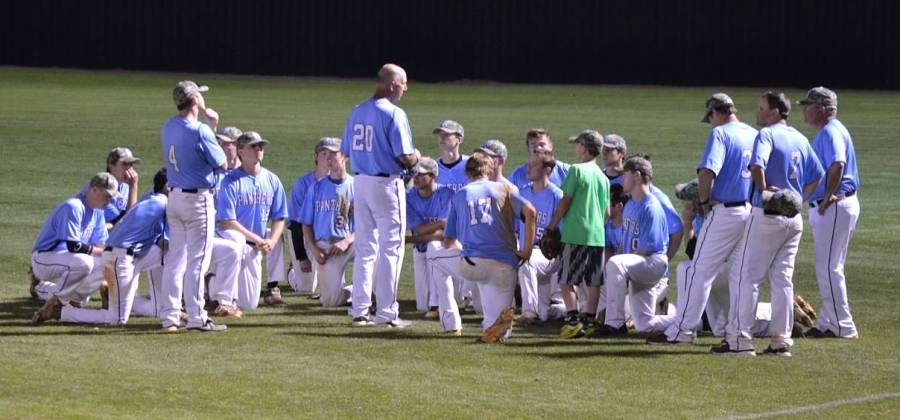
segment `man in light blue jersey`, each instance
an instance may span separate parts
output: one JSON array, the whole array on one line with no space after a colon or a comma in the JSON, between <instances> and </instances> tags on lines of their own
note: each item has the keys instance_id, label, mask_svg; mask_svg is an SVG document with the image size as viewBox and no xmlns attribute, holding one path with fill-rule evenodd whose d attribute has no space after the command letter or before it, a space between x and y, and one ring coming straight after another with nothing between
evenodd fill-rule
<instances>
[{"instance_id":1,"label":"man in light blue jersey","mask_svg":"<svg viewBox=\"0 0 900 420\"><path fill-rule=\"evenodd\" d=\"M603 137L601 159L603 162L603 171L609 180L611 185L617 184L621 185L622 181L621 176L624 170L623 168L627 153L627 144L625 140L622 136L615 134L608 134Z\"/></svg>"},{"instance_id":2,"label":"man in light blue jersey","mask_svg":"<svg viewBox=\"0 0 900 420\"><path fill-rule=\"evenodd\" d=\"M786 123L790 110L790 102L783 93L769 91L760 97L757 114L757 123L761 128L755 140L749 168L753 177L752 211L741 240L729 284L731 304L725 342L712 350L716 354L755 355L752 328L755 322L760 285L766 276L771 281L772 311L770 327L771 343L763 353L768 355L791 356L794 301L792 274L803 228L801 195L808 198L815 190L824 172L806 137ZM772 195L795 195L797 207L794 211L772 209L766 202L778 199Z\"/></svg>"},{"instance_id":3,"label":"man in light blue jersey","mask_svg":"<svg viewBox=\"0 0 900 420\"><path fill-rule=\"evenodd\" d=\"M352 204L354 191L353 178L346 173L345 159L340 150L340 140L320 142L322 156L329 169L329 175L310 186L301 206L299 219L303 226L304 236L308 242L307 248L309 254L316 262L317 278L320 283L320 303L328 307L347 305L351 299L352 286L345 284L345 272L347 266L353 258L354 225Z\"/></svg>"},{"instance_id":4,"label":"man in light blue jersey","mask_svg":"<svg viewBox=\"0 0 900 420\"><path fill-rule=\"evenodd\" d=\"M476 283L479 290L484 315L481 340L486 343L504 343L512 330L514 308L509 306L513 303L518 265L530 259L534 242L536 213L533 206L524 200L510 185L487 180L495 165L490 158L482 154L475 154L467 161L466 170L471 182L453 196L444 233L444 248L462 248L460 257L455 258L455 269L463 277ZM520 248L516 238L516 222L520 217L524 219L524 247Z\"/></svg>"},{"instance_id":5,"label":"man in light blue jersey","mask_svg":"<svg viewBox=\"0 0 900 420\"><path fill-rule=\"evenodd\" d=\"M108 309L88 309L66 306L61 309L60 321L72 323L120 325L127 323L131 314L138 286L137 278L141 272L153 270L162 266L164 252L162 246L166 229L165 211L168 189L164 167L154 176L154 190L130 209L120 221L108 238L102 257L102 265L103 275L109 285L110 300ZM160 286L158 278L155 284L150 285L151 293L160 293Z\"/></svg>"},{"instance_id":6,"label":"man in light blue jersey","mask_svg":"<svg viewBox=\"0 0 900 420\"><path fill-rule=\"evenodd\" d=\"M465 165L469 155L460 154L460 146L464 140L464 127L458 122L451 120L445 120L437 127L432 132L438 136L438 145L441 150L441 157L437 159L438 173L436 182L456 192L469 182L465 174Z\"/></svg>"},{"instance_id":7,"label":"man in light blue jersey","mask_svg":"<svg viewBox=\"0 0 900 420\"><path fill-rule=\"evenodd\" d=\"M612 256L606 263L605 283L606 291L606 312L604 326L593 333L598 336L606 337L624 334L628 331L625 322L625 300L627 292L636 331L644 333L658 333L664 331L673 315L655 315L655 310L664 275L668 267L667 249L668 243L668 227L662 206L650 192L649 185L653 177L653 170L649 160L639 156L627 158L623 166L622 181L623 190L631 196L625 205L622 214L623 220L622 243L623 253Z\"/></svg>"},{"instance_id":8,"label":"man in light blue jersey","mask_svg":"<svg viewBox=\"0 0 900 420\"><path fill-rule=\"evenodd\" d=\"M129 209L136 204L138 197L138 181L139 177L134 165L140 162L140 159L135 157L130 149L123 147L116 147L109 152L107 159L106 172L111 174L116 178L119 187L118 194L114 200L104 209L104 215L106 222L108 231L111 231L114 226L125 213ZM89 186L86 184L85 189Z\"/></svg>"},{"instance_id":9,"label":"man in light blue jersey","mask_svg":"<svg viewBox=\"0 0 900 420\"><path fill-rule=\"evenodd\" d=\"M280 239L288 213L285 192L278 176L262 167L265 145L270 143L254 131L246 131L236 141L242 165L226 177L217 198L217 221L220 236L243 245L244 249L239 276L231 298L239 309L255 309L259 305L262 276L262 255L274 260L269 266L283 267L283 253ZM264 301L270 305L283 304L279 290L270 288L265 292ZM284 275L284 269L269 273L270 276ZM225 297L218 302L231 302Z\"/></svg>"},{"instance_id":10,"label":"man in light blue jersey","mask_svg":"<svg viewBox=\"0 0 900 420\"><path fill-rule=\"evenodd\" d=\"M858 339L858 332L850 311L844 269L849 243L853 235L860 212L858 196L860 181L853 142L848 130L837 118L837 95L829 89L822 87L811 88L800 104L804 107L804 120L817 130L812 146L827 174L809 200L810 204L809 219L813 234L815 258L814 264L822 302L821 313L815 328L806 332L807 337L822 338L841 338Z\"/></svg>"},{"instance_id":11,"label":"man in light blue jersey","mask_svg":"<svg viewBox=\"0 0 900 420\"><path fill-rule=\"evenodd\" d=\"M99 287L102 277L99 273L100 260L107 234L103 210L118 193L118 183L112 175L102 171L91 178L86 191L64 201L55 208L45 222L32 249L31 268L33 278L32 293L46 296L46 302L32 317L32 323L41 323L49 319L59 319L61 308L72 303L78 305ZM96 277L96 281L84 281L89 277Z\"/></svg>"},{"instance_id":12,"label":"man in light blue jersey","mask_svg":"<svg viewBox=\"0 0 900 420\"><path fill-rule=\"evenodd\" d=\"M403 175L420 160L421 155L413 145L412 133L405 112L396 105L408 88L406 71L394 64L386 64L378 71L378 80L373 97L356 106L348 118L342 139L341 152L350 158L354 177L354 212L356 228L352 305L351 314L354 325L368 325L373 288L377 303L374 323L380 326L404 328L412 324L399 318L399 307L396 297L404 251L404 231L406 227L406 208Z\"/></svg>"},{"instance_id":13,"label":"man in light blue jersey","mask_svg":"<svg viewBox=\"0 0 900 420\"><path fill-rule=\"evenodd\" d=\"M328 175L329 171L329 163L327 158L328 150L340 145L340 139L332 137L322 137L314 148L314 161L315 169L304 174L297 178L292 188L288 203L289 217L288 228L291 248L292 262L287 276L288 282L295 291L302 293L313 293L317 288L317 277L313 259L310 258L306 249L302 226L300 219L301 209L307 193L311 186ZM319 297L314 294L309 297L314 299Z\"/></svg>"},{"instance_id":14,"label":"man in light blue jersey","mask_svg":"<svg viewBox=\"0 0 900 420\"><path fill-rule=\"evenodd\" d=\"M548 130L543 128L532 128L526 134L526 149L530 155L546 151L552 152L554 147L552 138ZM527 178L527 173L530 160L526 160L523 164L513 170L509 178L510 182L520 189L531 181ZM557 160L549 177L550 182L559 188L568 173L569 168L569 164Z\"/></svg>"},{"instance_id":15,"label":"man in light blue jersey","mask_svg":"<svg viewBox=\"0 0 900 420\"><path fill-rule=\"evenodd\" d=\"M209 89L205 86L199 86L192 81L181 81L173 90L173 100L179 113L166 121L161 131L161 149L171 190L166 208L167 218L170 231L170 245L163 274L163 288L165 296L162 302L160 317L163 329L172 333L179 330L183 299L188 317L186 327L191 330L202 331L225 331L225 325L217 325L209 319L204 308L205 302L203 286L203 277L209 267L214 230L215 210L212 192L216 183L214 171L225 166L225 156L214 135L214 131L218 121L218 114L206 105L202 93ZM199 122L197 117L202 113L210 125Z\"/></svg>"},{"instance_id":16,"label":"man in light blue jersey","mask_svg":"<svg viewBox=\"0 0 900 420\"><path fill-rule=\"evenodd\" d=\"M733 262L732 254L742 234L750 212L749 204L750 174L748 165L757 131L739 120L736 114L737 110L731 98L723 93L715 93L706 102L706 110L702 122L710 123L713 127L707 139L706 146L697 167L699 182L699 203L706 217L697 241L695 256L686 275L684 290L678 295L676 317L664 334L648 338L649 344L689 344L693 341L701 324L701 318L709 297L709 292L716 275L726 261Z\"/></svg>"},{"instance_id":17,"label":"man in light blue jersey","mask_svg":"<svg viewBox=\"0 0 900 420\"><path fill-rule=\"evenodd\" d=\"M539 245L545 231L549 229L558 229L559 226L549 226L552 215L563 196L563 192L549 180L558 163L550 150L540 149L532 154L527 164L526 178L530 181L519 188L522 198L531 203L536 212L536 226L535 241L532 245L534 249L530 259L522 264L518 271L519 287L521 291L522 306L521 315L517 322L523 325L529 325L548 320L551 316L551 307L553 315L561 315L565 310L560 299L554 306L552 295L559 295L559 290L557 274L560 267L559 259L549 260L541 251ZM528 245L523 243L525 235L524 224L520 222L518 228L519 248L524 248Z\"/></svg>"}]
</instances>

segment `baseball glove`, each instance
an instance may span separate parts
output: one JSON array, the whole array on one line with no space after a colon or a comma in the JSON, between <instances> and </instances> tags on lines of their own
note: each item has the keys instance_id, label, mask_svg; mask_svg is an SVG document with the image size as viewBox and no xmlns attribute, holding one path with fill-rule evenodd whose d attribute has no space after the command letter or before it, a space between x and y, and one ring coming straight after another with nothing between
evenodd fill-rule
<instances>
[{"instance_id":1,"label":"baseball glove","mask_svg":"<svg viewBox=\"0 0 900 420\"><path fill-rule=\"evenodd\" d=\"M792 336L797 337L803 337L803 332L809 329L815 327L817 317L815 311L812 306L799 295L795 295L794 303L793 307L794 319L793 333Z\"/></svg>"},{"instance_id":2,"label":"baseball glove","mask_svg":"<svg viewBox=\"0 0 900 420\"><path fill-rule=\"evenodd\" d=\"M802 198L792 190L784 189L776 192L766 191L762 192L762 197L764 210L791 218L797 215L802 209Z\"/></svg>"},{"instance_id":3,"label":"baseball glove","mask_svg":"<svg viewBox=\"0 0 900 420\"><path fill-rule=\"evenodd\" d=\"M562 245L561 240L561 235L559 229L550 229L545 231L539 245L541 252L547 259L551 260L560 255Z\"/></svg>"}]
</instances>

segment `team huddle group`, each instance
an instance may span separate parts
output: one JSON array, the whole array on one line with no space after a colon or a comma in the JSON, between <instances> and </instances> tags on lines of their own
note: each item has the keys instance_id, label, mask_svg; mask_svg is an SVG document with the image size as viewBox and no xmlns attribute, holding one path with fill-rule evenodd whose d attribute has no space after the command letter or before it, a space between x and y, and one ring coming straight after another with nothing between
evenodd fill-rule
<instances>
[{"instance_id":1,"label":"team huddle group","mask_svg":"<svg viewBox=\"0 0 900 420\"><path fill-rule=\"evenodd\" d=\"M237 318L261 304L284 305L278 284L285 281L297 292L316 293L323 306L346 306L353 326L409 327L412 323L399 317L397 290L406 242L412 246L416 310L437 320L448 335L462 335L461 308L483 315L481 342L505 343L514 327L562 318L561 338L620 336L631 329L647 334L649 345L691 344L703 326L725 339L711 350L712 354L756 356L753 337L772 337L763 354L790 356L794 337L858 338L848 304L843 265L859 213L857 167L851 136L836 118L837 98L832 90L816 86L801 101L805 121L818 130L813 143L786 123L792 106L783 93L767 92L758 99L757 130L739 121L733 99L721 92L707 99L703 121L712 127L692 180L676 187L678 209L654 183L650 156L628 153L625 138L588 129L569 139L578 162L570 164L556 160L550 131L536 127L524 135L529 158L506 177L507 147L501 140L487 140L467 155L461 152L466 132L461 123L447 119L433 130L442 153L438 159L424 158L414 146L406 113L396 105L407 89L407 75L401 67L388 63L380 69L374 95L351 110L342 138L323 137L314 149L315 170L299 176L288 195L278 176L261 166L268 141L256 132L227 127L217 131L219 115L205 104L206 86L183 80L172 91L178 113L165 122L161 132L161 150L165 165L154 177L152 190L138 199L137 158L124 146L110 151L106 169L87 182L81 192L54 208L39 234L31 258L31 295L46 301L32 319L36 324L52 319L75 323L123 325L131 314L159 318L164 330L224 331L226 326L208 317ZM807 202L815 252L815 272L822 300L818 316L802 298L794 295L792 275L804 223L800 211ZM688 258L675 268L677 304L668 304L669 264L684 241ZM81 307L97 289L104 299L101 310ZM137 295L137 277L148 273L150 296ZM767 276L771 285L771 302L759 302L760 285ZM291 267L285 271L283 243L290 245ZM345 281L345 271L352 260L352 281ZM264 255L268 282L262 285Z\"/></svg>"}]
</instances>

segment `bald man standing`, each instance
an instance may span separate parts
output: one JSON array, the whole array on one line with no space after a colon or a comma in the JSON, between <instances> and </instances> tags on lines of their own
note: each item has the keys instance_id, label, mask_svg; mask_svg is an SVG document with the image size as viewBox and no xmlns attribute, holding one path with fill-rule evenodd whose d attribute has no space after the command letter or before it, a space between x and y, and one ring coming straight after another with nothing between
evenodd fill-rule
<instances>
[{"instance_id":1,"label":"bald man standing","mask_svg":"<svg viewBox=\"0 0 900 420\"><path fill-rule=\"evenodd\" d=\"M354 265L351 314L353 326L375 325L399 328L408 327L411 323L399 318L399 306L396 299L399 276L404 254L404 231L406 224L406 208L403 175L419 161L420 155L413 145L412 133L405 112L396 105L408 88L406 71L394 64L385 64L378 73L378 80L373 96L355 107L348 118L341 143L341 153L351 158L355 194L353 200L356 237L354 244L356 260ZM377 304L374 322L368 317L373 286Z\"/></svg>"}]
</instances>

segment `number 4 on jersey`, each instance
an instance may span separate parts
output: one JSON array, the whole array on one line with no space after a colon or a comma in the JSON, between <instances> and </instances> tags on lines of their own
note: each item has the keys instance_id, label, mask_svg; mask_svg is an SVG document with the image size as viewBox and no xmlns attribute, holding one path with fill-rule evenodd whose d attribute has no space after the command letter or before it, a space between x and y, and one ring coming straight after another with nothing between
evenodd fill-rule
<instances>
[{"instance_id":1,"label":"number 4 on jersey","mask_svg":"<svg viewBox=\"0 0 900 420\"><path fill-rule=\"evenodd\" d=\"M170 145L169 149L168 150L168 161L173 167L176 172L180 172L175 152L175 148L174 145Z\"/></svg>"}]
</instances>

